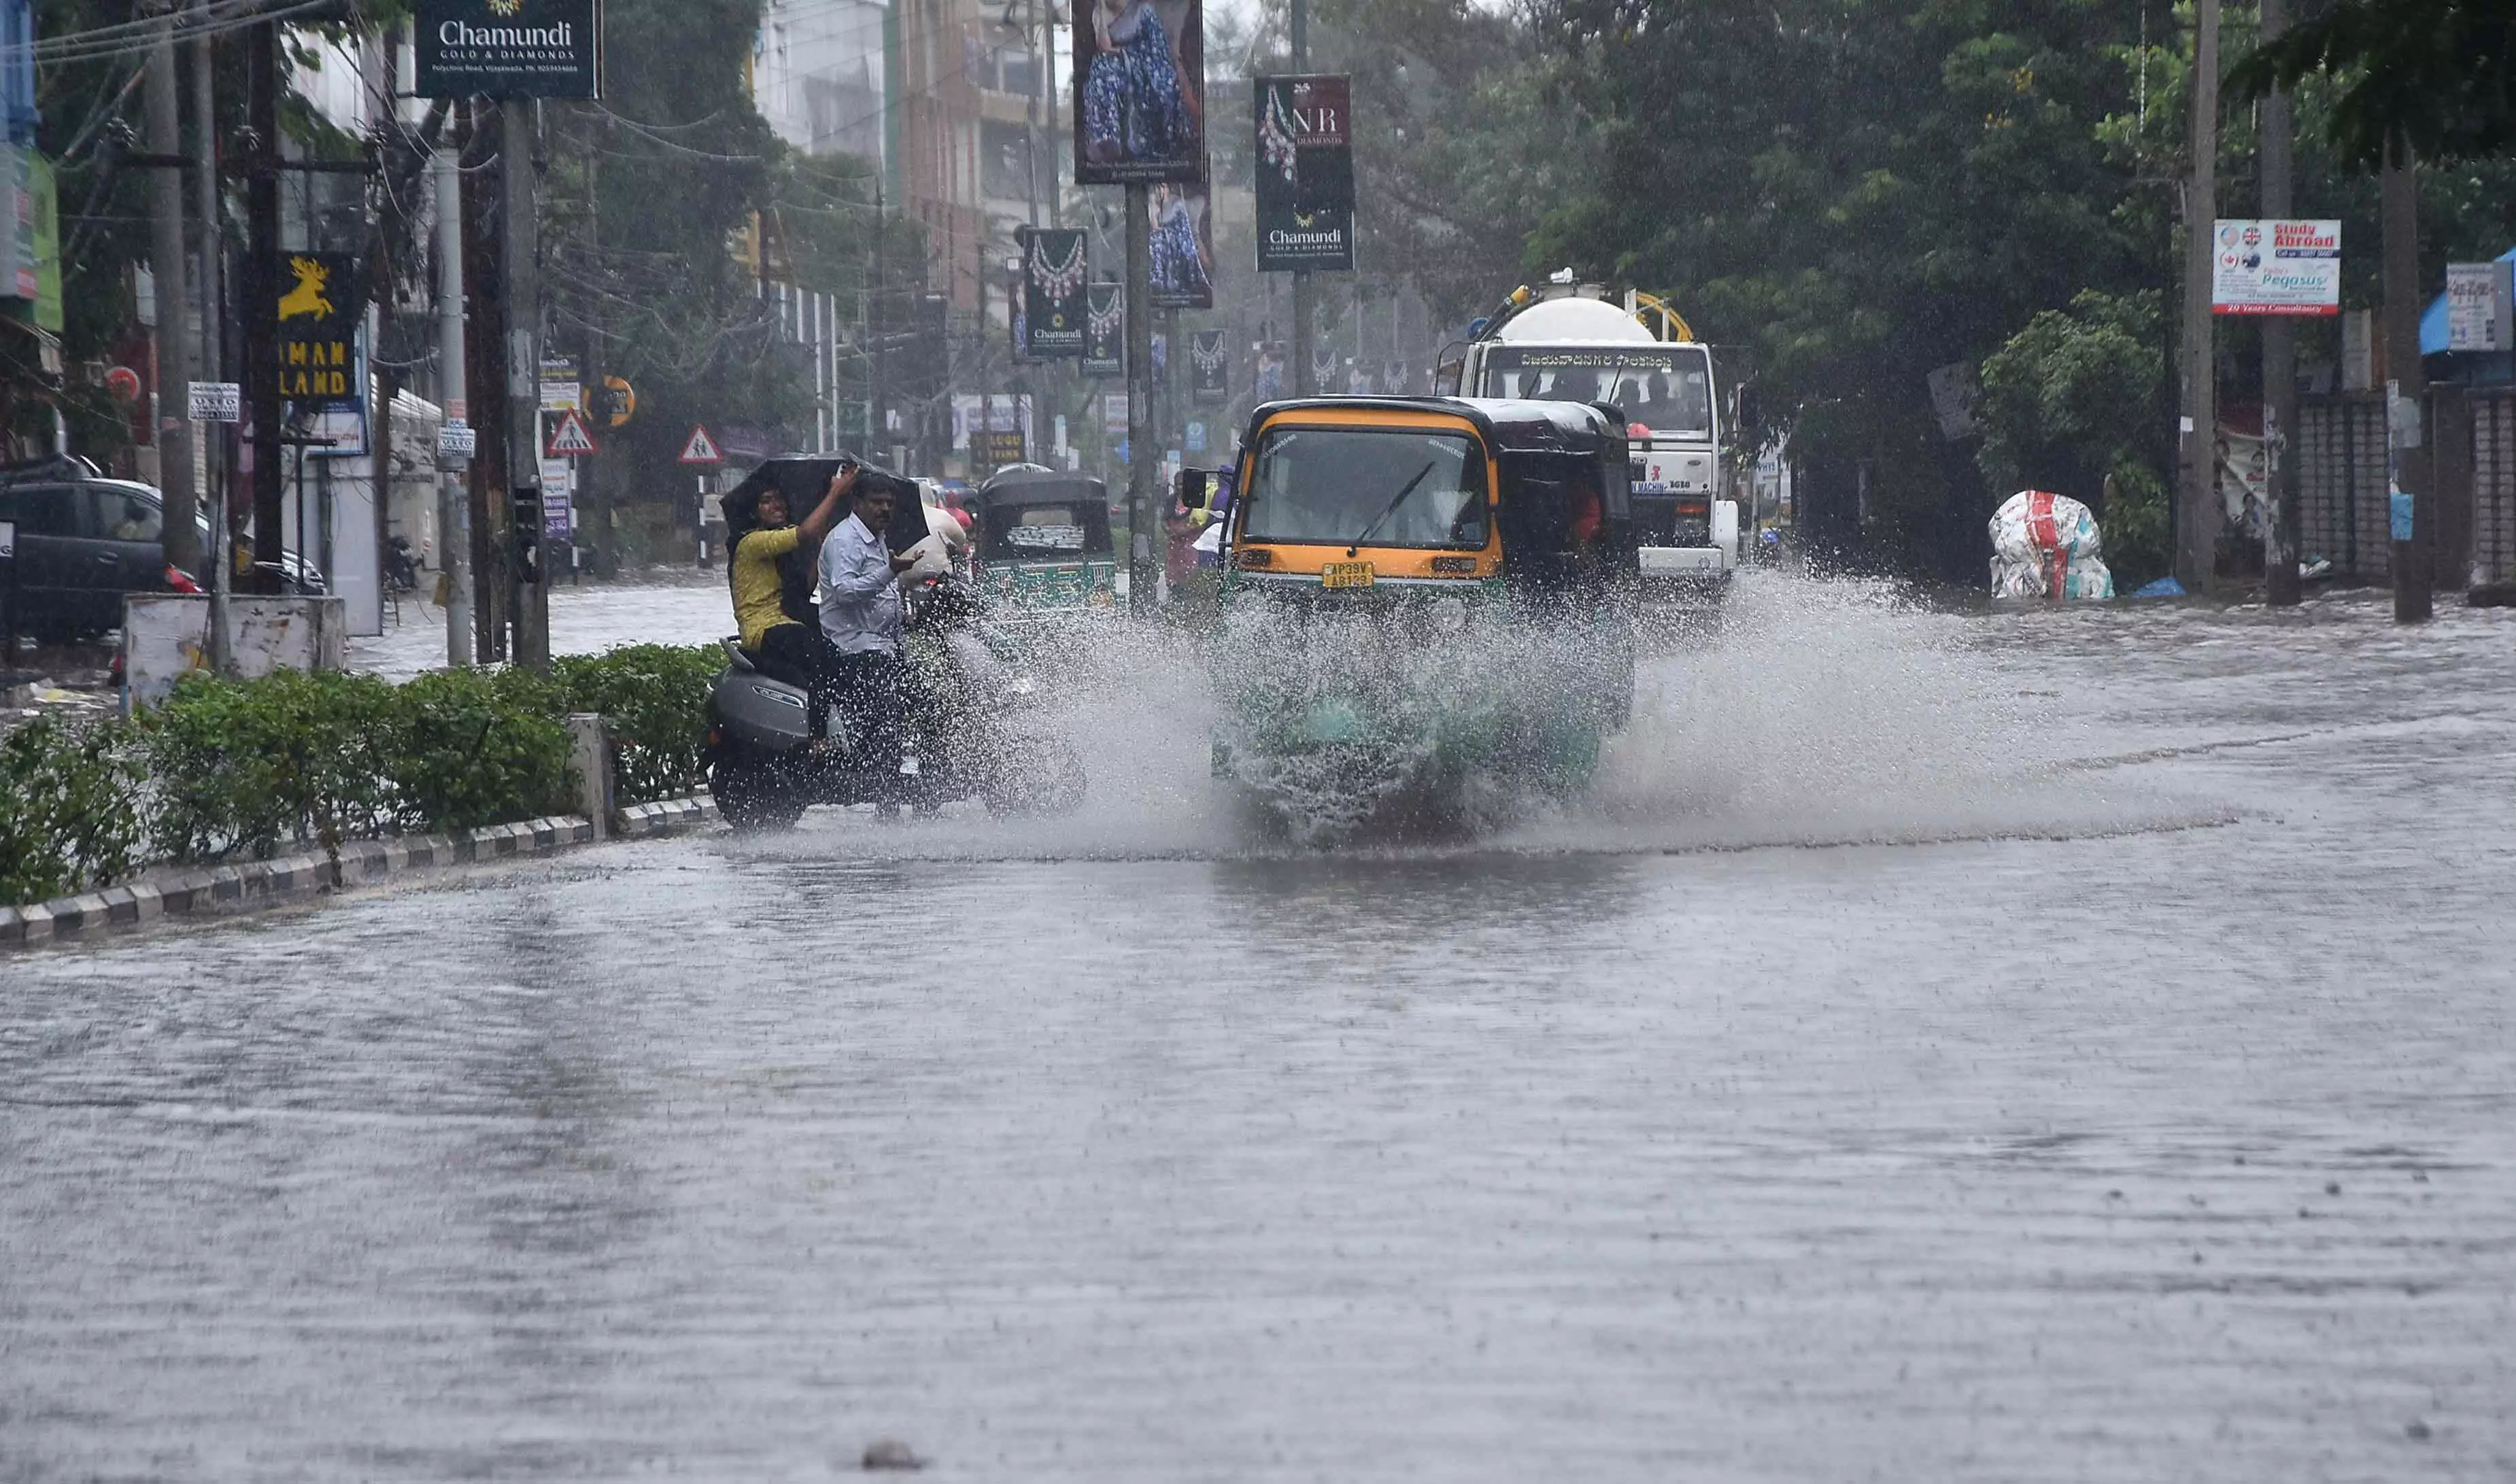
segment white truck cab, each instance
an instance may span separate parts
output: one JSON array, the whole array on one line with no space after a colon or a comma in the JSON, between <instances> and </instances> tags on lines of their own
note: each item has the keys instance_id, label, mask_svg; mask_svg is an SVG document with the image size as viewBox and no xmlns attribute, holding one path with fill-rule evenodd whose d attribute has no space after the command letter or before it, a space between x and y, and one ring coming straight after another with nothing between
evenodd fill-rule
<instances>
[{"instance_id":1,"label":"white truck cab","mask_svg":"<svg viewBox=\"0 0 2516 1484\"><path fill-rule=\"evenodd\" d=\"M1738 504L1724 497L1719 397L1709 349L1690 339L1655 335L1644 316L1656 313L1665 331L1684 337L1683 319L1629 293L1625 307L1607 301L1598 287L1556 283L1543 290L1522 290L1465 348L1455 390L1462 395L1600 402L1616 408L1628 423L1636 527L1642 533L1644 576L1674 597L1718 598L1739 564Z\"/></svg>"}]
</instances>

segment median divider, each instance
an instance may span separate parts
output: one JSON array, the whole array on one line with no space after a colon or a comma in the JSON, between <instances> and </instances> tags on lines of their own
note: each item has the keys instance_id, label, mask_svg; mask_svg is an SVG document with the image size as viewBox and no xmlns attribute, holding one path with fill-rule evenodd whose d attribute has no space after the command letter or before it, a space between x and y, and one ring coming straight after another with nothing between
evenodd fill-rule
<instances>
[{"instance_id":1,"label":"median divider","mask_svg":"<svg viewBox=\"0 0 2516 1484\"><path fill-rule=\"evenodd\" d=\"M344 843L335 860L316 850L259 861L158 871L127 884L0 910L0 948L77 941L172 918L194 919L289 902L379 883L419 870L546 855L601 842L593 820L563 814L447 833ZM608 834L615 839L652 839L704 826L718 817L711 797L703 795L631 805L614 814Z\"/></svg>"}]
</instances>

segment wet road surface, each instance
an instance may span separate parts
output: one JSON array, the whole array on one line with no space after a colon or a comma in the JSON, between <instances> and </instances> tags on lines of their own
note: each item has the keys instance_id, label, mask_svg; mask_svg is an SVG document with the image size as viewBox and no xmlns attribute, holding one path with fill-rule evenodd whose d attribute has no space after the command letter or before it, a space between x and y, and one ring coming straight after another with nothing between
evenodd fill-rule
<instances>
[{"instance_id":1,"label":"wet road surface","mask_svg":"<svg viewBox=\"0 0 2516 1484\"><path fill-rule=\"evenodd\" d=\"M954 819L894 827L818 810L789 838L632 844L218 925L0 960L0 1479L827 1479L880 1435L908 1439L946 1480L2502 1480L2516 1474L2516 623L2457 608L2406 635L2375 599L2326 599L2301 615L2123 610L1938 618L1833 588L1763 582L1712 650L1667 660L1594 808L1466 849L1296 857L1250 850L1206 790L1195 684L1153 651L1070 719L1096 759L1094 805L1054 827Z\"/></svg>"}]
</instances>

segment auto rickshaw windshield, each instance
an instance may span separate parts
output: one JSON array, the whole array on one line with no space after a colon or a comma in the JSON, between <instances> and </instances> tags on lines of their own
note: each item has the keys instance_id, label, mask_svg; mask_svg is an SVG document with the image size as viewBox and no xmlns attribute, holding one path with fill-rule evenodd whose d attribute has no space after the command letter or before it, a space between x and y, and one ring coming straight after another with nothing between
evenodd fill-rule
<instances>
[{"instance_id":1,"label":"auto rickshaw windshield","mask_svg":"<svg viewBox=\"0 0 2516 1484\"><path fill-rule=\"evenodd\" d=\"M1264 434L1256 451L1253 486L1240 497L1247 509L1242 540L1342 546L1483 548L1488 540L1488 474L1480 441L1468 433L1399 428L1277 428Z\"/></svg>"}]
</instances>

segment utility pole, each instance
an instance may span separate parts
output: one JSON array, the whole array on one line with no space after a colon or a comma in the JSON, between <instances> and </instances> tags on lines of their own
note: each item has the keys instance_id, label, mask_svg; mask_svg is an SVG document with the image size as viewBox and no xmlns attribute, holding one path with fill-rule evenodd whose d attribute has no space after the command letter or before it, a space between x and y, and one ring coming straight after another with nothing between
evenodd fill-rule
<instances>
[{"instance_id":1,"label":"utility pole","mask_svg":"<svg viewBox=\"0 0 2516 1484\"><path fill-rule=\"evenodd\" d=\"M438 310L439 396L446 419L468 419L466 393L462 201L457 147L450 134L430 158L434 200ZM445 590L445 634L447 665L458 668L473 662L475 645L471 597L471 511L460 460L441 460L439 503L440 569Z\"/></svg>"},{"instance_id":2,"label":"utility pole","mask_svg":"<svg viewBox=\"0 0 2516 1484\"><path fill-rule=\"evenodd\" d=\"M493 104L464 104L465 148L460 183L464 301L468 316L464 337L466 403L476 434L476 453L470 467L469 516L476 655L484 664L508 657L509 568L514 547L509 510L508 398L503 394L507 375L503 295L500 291L498 202L487 169L504 148L500 113Z\"/></svg>"},{"instance_id":3,"label":"utility pole","mask_svg":"<svg viewBox=\"0 0 2516 1484\"><path fill-rule=\"evenodd\" d=\"M2265 555L2268 602L2274 606L2295 606L2302 600L2297 544L2300 518L2298 483L2289 446L2297 426L2298 403L2295 373L2295 331L2287 315L2269 315L2262 324L2262 393L2264 413L2264 443L2271 499ZM2275 88L2263 98L2258 117L2261 213L2273 221L2285 220L2293 210L2293 122L2291 99L2285 89ZM2286 31L2288 0L2260 0L2261 43L2267 46Z\"/></svg>"},{"instance_id":4,"label":"utility pole","mask_svg":"<svg viewBox=\"0 0 2516 1484\"><path fill-rule=\"evenodd\" d=\"M865 322L871 354L866 455L880 461L889 447L884 300L886 289L886 262L887 213L884 181L878 172L875 181L875 211L871 282L866 291Z\"/></svg>"},{"instance_id":5,"label":"utility pole","mask_svg":"<svg viewBox=\"0 0 2516 1484\"><path fill-rule=\"evenodd\" d=\"M1298 268L1291 273L1291 334L1290 352L1293 364L1290 388L1294 396L1319 394L1313 368L1314 296L1311 273ZM1308 0L1290 0L1289 34L1291 71L1297 74L1308 72Z\"/></svg>"},{"instance_id":6,"label":"utility pole","mask_svg":"<svg viewBox=\"0 0 2516 1484\"><path fill-rule=\"evenodd\" d=\"M277 296L273 279L279 246L277 82L278 29L276 21L264 21L248 30L247 124L251 139L247 187L247 239L239 311L245 351L245 394L251 426L254 566L248 577L247 590L274 596L282 591L283 509L281 416L274 312Z\"/></svg>"},{"instance_id":7,"label":"utility pole","mask_svg":"<svg viewBox=\"0 0 2516 1484\"><path fill-rule=\"evenodd\" d=\"M2193 82L2192 160L2185 206L2186 227L2184 351L2185 411L2180 432L2180 495L2176 515L2176 576L2187 592L2206 597L2214 579L2216 533L2219 526L2216 468L2215 325L2212 318L2213 237L2215 228L2219 86L2219 0L2196 0L2197 29Z\"/></svg>"},{"instance_id":8,"label":"utility pole","mask_svg":"<svg viewBox=\"0 0 2516 1484\"><path fill-rule=\"evenodd\" d=\"M201 232L199 254L202 324L200 368L208 380L225 380L228 367L224 215L214 92L215 69L214 41L204 33L192 42L192 103L197 153L194 162ZM207 469L211 549L205 556L211 611L211 662L214 675L230 673L228 598L234 578L229 500L233 455L232 423L210 423L203 429L211 442L200 450ZM208 457L213 446L221 457Z\"/></svg>"},{"instance_id":9,"label":"utility pole","mask_svg":"<svg viewBox=\"0 0 2516 1484\"><path fill-rule=\"evenodd\" d=\"M181 162L180 91L174 40L174 15L161 14L146 66L144 103L148 148L154 157L150 171L151 215L150 268L154 285L156 330L154 440L158 451L163 521L161 533L165 562L185 571L204 575L194 516L196 505L188 390L192 377L191 342L186 320L190 300L187 288L183 171Z\"/></svg>"},{"instance_id":10,"label":"utility pole","mask_svg":"<svg viewBox=\"0 0 2516 1484\"><path fill-rule=\"evenodd\" d=\"M1155 543L1158 523L1154 506L1155 461L1152 431L1149 186L1131 183L1125 186L1125 305L1127 347L1127 409L1130 609L1139 616L1153 613L1157 598L1158 552Z\"/></svg>"},{"instance_id":11,"label":"utility pole","mask_svg":"<svg viewBox=\"0 0 2516 1484\"><path fill-rule=\"evenodd\" d=\"M2393 489L2390 504L2394 611L2398 623L2423 622L2431 618L2436 501L2423 421L2426 388L2418 342L2418 324L2423 307L2418 297L2416 163L2408 141L2398 131L2389 139L2380 180L2383 311L2387 377L2388 447Z\"/></svg>"},{"instance_id":12,"label":"utility pole","mask_svg":"<svg viewBox=\"0 0 2516 1484\"><path fill-rule=\"evenodd\" d=\"M509 534L516 553L509 572L513 661L537 670L548 667L548 584L551 554L543 548L543 501L555 496L540 487L539 404L540 325L537 274L538 236L535 145L535 103L528 99L501 102L501 289L506 333L507 460L513 520Z\"/></svg>"}]
</instances>

